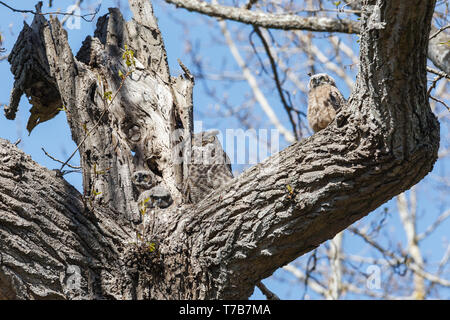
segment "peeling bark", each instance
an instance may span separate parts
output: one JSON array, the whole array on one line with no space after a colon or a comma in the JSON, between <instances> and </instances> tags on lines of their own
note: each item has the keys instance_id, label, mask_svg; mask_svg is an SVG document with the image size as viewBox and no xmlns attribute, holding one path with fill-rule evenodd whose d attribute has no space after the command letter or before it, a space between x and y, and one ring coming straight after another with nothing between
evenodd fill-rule
<instances>
[{"instance_id":1,"label":"peeling bark","mask_svg":"<svg viewBox=\"0 0 450 320\"><path fill-rule=\"evenodd\" d=\"M377 5L380 23L374 23L374 15L362 15L360 70L353 93L335 121L329 127L310 137L294 144L244 173L196 204L185 204L181 192L185 176L185 155L192 135L192 77L184 65L185 76L175 79L170 76L163 43L149 1L129 0L135 19L126 23L117 9L111 9L108 16L100 18L94 37L88 37L76 57L72 55L65 32L57 20L36 16L31 27L25 26L10 57L16 79L30 79L42 69L31 67L23 74L19 67L32 60L19 50L25 43L23 39L35 39L42 47L35 52L45 52L36 65L43 64L44 84L53 84L66 108L73 139L78 144L86 135L83 125L93 130L80 148L84 193L82 197L56 173L43 169L5 140L0 143L0 298L16 298L215 299L244 299L250 296L256 284L282 266L316 247L393 197L420 181L433 168L439 145L439 124L430 109L427 97L426 58L434 1L414 0L415 10L410 10L411 3L400 0L365 1L366 5ZM157 185L169 190L174 202L168 209L154 208L145 214L142 223L137 203L138 193L132 182L133 173L139 170L152 172ZM119 69L125 67L121 57L125 43L136 52L137 66L131 78L127 79L109 109L102 97L106 89L115 92L120 86ZM82 276L80 290L73 292L67 289L67 269L69 265L79 266ZM29 90L29 82L16 80L14 95ZM178 137L173 138L172 131L183 129ZM107 113L94 128L106 107Z\"/></svg>"}]
</instances>

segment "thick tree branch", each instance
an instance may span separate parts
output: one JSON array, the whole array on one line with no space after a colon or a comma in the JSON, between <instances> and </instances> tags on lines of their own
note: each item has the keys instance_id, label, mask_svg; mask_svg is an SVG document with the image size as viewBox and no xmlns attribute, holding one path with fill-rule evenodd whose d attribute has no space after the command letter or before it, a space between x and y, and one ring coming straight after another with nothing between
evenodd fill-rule
<instances>
[{"instance_id":1,"label":"thick tree branch","mask_svg":"<svg viewBox=\"0 0 450 320\"><path fill-rule=\"evenodd\" d=\"M166 2L188 10L197 12L214 17L250 24L258 27L278 29L289 30L305 30L323 32L359 33L360 29L360 22L347 19L336 19L325 17L301 17L296 15L284 14L274 14L252 11L247 9L225 6L217 4L211 4L204 1L196 0L165 0Z\"/></svg>"}]
</instances>

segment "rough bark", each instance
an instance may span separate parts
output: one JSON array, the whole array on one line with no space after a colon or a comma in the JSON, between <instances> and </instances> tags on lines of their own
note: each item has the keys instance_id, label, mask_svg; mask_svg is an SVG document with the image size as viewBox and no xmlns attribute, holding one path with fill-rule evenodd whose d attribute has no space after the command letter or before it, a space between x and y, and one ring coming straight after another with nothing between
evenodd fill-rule
<instances>
[{"instance_id":1,"label":"rough bark","mask_svg":"<svg viewBox=\"0 0 450 320\"><path fill-rule=\"evenodd\" d=\"M275 270L316 247L393 197L420 181L433 168L439 145L439 124L430 109L427 96L426 58L430 25L435 2L426 0L390 0L366 1L365 5L376 5L378 14L362 15L360 71L348 104L329 127L310 137L294 144L244 173L196 204L184 204L181 193L185 172L173 148L182 144L171 136L173 130L183 128L182 140L188 143L192 132L192 79L187 69L184 76L176 79L169 76L164 46L148 1L129 0L135 19L125 23L117 9L111 9L109 15L100 19L95 37L88 37L75 58L70 51L66 34L57 20L36 16L31 27L25 26L10 57L16 81L14 94L31 92L36 77L55 90L66 107L73 138L78 144L86 133L82 124L89 129L97 122L105 107L99 79L114 92L119 88L118 68L123 65L121 48L127 44L135 50L139 63L131 78L127 79L105 115L80 148L84 193L82 198L56 174L40 167L7 142L2 141L0 148L1 205L0 210L0 250L2 257L0 268L0 298L136 298L177 299L248 298L258 281L272 274ZM150 170L158 177L158 183L169 190L175 202L168 209L152 209L141 222L131 178L134 172L141 169ZM64 282L55 276L69 264L79 266L84 277L76 294L64 290ZM31 58L21 53L28 40L36 49ZM25 73L19 68L28 61L30 66ZM51 115L54 110L41 110L46 106L40 106L41 113ZM92 188L102 193L98 196L92 196ZM156 250L147 250L150 243L156 245ZM108 174L97 174L102 169Z\"/></svg>"},{"instance_id":2,"label":"rough bark","mask_svg":"<svg viewBox=\"0 0 450 320\"><path fill-rule=\"evenodd\" d=\"M132 282L125 273L127 269L122 265L123 261L117 258L132 238L132 227L118 212L100 207L90 210L79 192L58 175L57 171L49 170L40 166L16 147L5 140L0 140L0 299L60 299L131 298L132 294L123 289L131 286L120 282ZM69 279L73 265L80 268L81 282L79 290L69 290Z\"/></svg>"}]
</instances>

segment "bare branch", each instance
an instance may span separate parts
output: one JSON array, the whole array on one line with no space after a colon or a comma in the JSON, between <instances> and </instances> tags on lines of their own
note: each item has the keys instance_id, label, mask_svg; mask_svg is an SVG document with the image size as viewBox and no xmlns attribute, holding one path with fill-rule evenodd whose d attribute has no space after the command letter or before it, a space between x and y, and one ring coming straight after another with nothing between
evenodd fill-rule
<instances>
[{"instance_id":1,"label":"bare branch","mask_svg":"<svg viewBox=\"0 0 450 320\"><path fill-rule=\"evenodd\" d=\"M428 49L428 57L433 63L437 67L441 70L450 75L450 48L445 44L448 40L447 34L443 32L438 33L436 28L431 24L431 31L435 36L429 40Z\"/></svg>"},{"instance_id":2,"label":"bare branch","mask_svg":"<svg viewBox=\"0 0 450 320\"><path fill-rule=\"evenodd\" d=\"M266 297L269 300L280 300L280 298L274 293L267 288L262 282L258 282L257 285L257 286Z\"/></svg>"},{"instance_id":3,"label":"bare branch","mask_svg":"<svg viewBox=\"0 0 450 320\"><path fill-rule=\"evenodd\" d=\"M434 32L433 35L430 36L429 40L431 40L436 37L443 31L449 28L450 28L450 25L447 25Z\"/></svg>"},{"instance_id":4,"label":"bare branch","mask_svg":"<svg viewBox=\"0 0 450 320\"><path fill-rule=\"evenodd\" d=\"M376 249L383 255L392 259L393 260L388 263L398 265L403 264L409 269L415 273L433 283L435 283L446 287L450 287L450 280L443 279L433 274L429 273L422 269L413 261L404 255L400 256L383 248L366 234L354 227L350 227L349 230L360 237L369 244Z\"/></svg>"},{"instance_id":5,"label":"bare branch","mask_svg":"<svg viewBox=\"0 0 450 320\"><path fill-rule=\"evenodd\" d=\"M410 191L410 202L409 204L405 193L400 194L397 198L397 204L398 210L407 239L407 251L409 255L420 270L424 270L424 261L418 244L416 222L416 194L414 186ZM424 299L426 294L425 289L424 277L417 273L414 273L414 291L413 296L418 299Z\"/></svg>"},{"instance_id":6,"label":"bare branch","mask_svg":"<svg viewBox=\"0 0 450 320\"><path fill-rule=\"evenodd\" d=\"M343 232L339 232L330 242L330 250L329 255L331 269L330 282L330 294L332 299L336 300L340 297L342 290L342 275L343 277L342 263L341 259L342 259Z\"/></svg>"},{"instance_id":7,"label":"bare branch","mask_svg":"<svg viewBox=\"0 0 450 320\"><path fill-rule=\"evenodd\" d=\"M429 97L433 100L442 104L446 109L450 111L450 107L443 101L435 97L430 95Z\"/></svg>"},{"instance_id":8,"label":"bare branch","mask_svg":"<svg viewBox=\"0 0 450 320\"><path fill-rule=\"evenodd\" d=\"M440 215L439 216L425 231L417 236L418 241L425 239L427 237L440 225L449 217L450 217L450 210L446 210Z\"/></svg>"},{"instance_id":9,"label":"bare branch","mask_svg":"<svg viewBox=\"0 0 450 320\"><path fill-rule=\"evenodd\" d=\"M275 14L251 11L243 8L238 8L208 3L198 0L165 0L166 2L188 10L198 12L210 16L244 23L259 27L268 28L288 30L307 30L321 32L334 32L351 33L356 34L360 32L360 22L347 19L334 19L326 17L303 17L287 14Z\"/></svg>"},{"instance_id":10,"label":"bare branch","mask_svg":"<svg viewBox=\"0 0 450 320\"><path fill-rule=\"evenodd\" d=\"M30 13L34 15L43 15L41 16L50 15L55 15L70 16L79 17L88 22L92 22L95 18L100 9L100 6L96 8L94 12L82 15L78 15L73 13L73 11L64 13L58 11L42 13L40 9L42 6L42 1L40 1L36 7L37 9L36 11L30 10L23 10L14 8L10 6L2 1L0 1L0 5L2 5L6 7L14 12L23 13Z\"/></svg>"},{"instance_id":11,"label":"bare branch","mask_svg":"<svg viewBox=\"0 0 450 320\"><path fill-rule=\"evenodd\" d=\"M258 27L254 27L254 31L258 36L263 44L264 49L269 59L270 64L273 74L273 76L276 86L282 105L286 112L293 129L294 135L297 141L299 138L296 124L292 116L291 112L293 108L286 99L285 94L282 89L282 85L279 78L277 69L277 65L271 51L271 49L260 29Z\"/></svg>"},{"instance_id":12,"label":"bare branch","mask_svg":"<svg viewBox=\"0 0 450 320\"><path fill-rule=\"evenodd\" d=\"M75 10L80 8L80 6L84 0L78 0L71 6L71 10L68 12L67 13L61 21L61 23L63 26L70 17L71 16L76 16L73 14Z\"/></svg>"},{"instance_id":13,"label":"bare branch","mask_svg":"<svg viewBox=\"0 0 450 320\"><path fill-rule=\"evenodd\" d=\"M42 147L41 149L47 157L48 157L53 160L62 164L64 164L64 162L52 156ZM78 166L73 166L67 163L66 165L71 168L74 169L82 169L82 167Z\"/></svg>"},{"instance_id":14,"label":"bare branch","mask_svg":"<svg viewBox=\"0 0 450 320\"><path fill-rule=\"evenodd\" d=\"M312 278L308 277L298 268L297 268L291 264L289 264L285 266L284 265L283 269L291 273L295 276L301 281L306 281L306 284L313 290L317 293L322 295L325 296L327 295L327 289L319 283Z\"/></svg>"},{"instance_id":15,"label":"bare branch","mask_svg":"<svg viewBox=\"0 0 450 320\"><path fill-rule=\"evenodd\" d=\"M436 75L442 76L440 77L442 78L446 78L450 80L450 75L442 71L437 70L427 66L427 71Z\"/></svg>"}]
</instances>

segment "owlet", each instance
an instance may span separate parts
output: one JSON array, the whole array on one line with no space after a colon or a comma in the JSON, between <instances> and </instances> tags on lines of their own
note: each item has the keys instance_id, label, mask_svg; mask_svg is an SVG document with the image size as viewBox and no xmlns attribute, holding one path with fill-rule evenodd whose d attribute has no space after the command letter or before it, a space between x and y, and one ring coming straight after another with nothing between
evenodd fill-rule
<instances>
[{"instance_id":1,"label":"owlet","mask_svg":"<svg viewBox=\"0 0 450 320\"><path fill-rule=\"evenodd\" d=\"M340 110L341 106L346 102L343 96L337 88L334 79L330 76L324 73L320 73L311 76L308 86L309 90L308 97L308 109L307 116L309 124L313 131L317 132L327 127L334 119L336 115Z\"/></svg>"},{"instance_id":2,"label":"owlet","mask_svg":"<svg viewBox=\"0 0 450 320\"><path fill-rule=\"evenodd\" d=\"M184 189L184 195L187 202L193 203L197 203L214 190L219 188L227 182L233 179L230 160L224 151L217 137L218 131L195 133L192 140L191 153L191 160L188 166L188 171Z\"/></svg>"}]
</instances>

